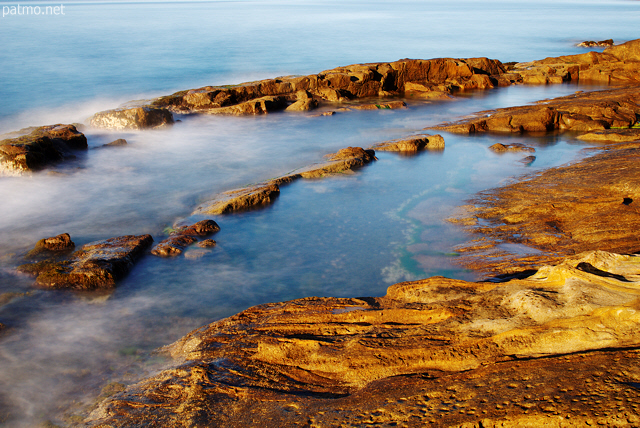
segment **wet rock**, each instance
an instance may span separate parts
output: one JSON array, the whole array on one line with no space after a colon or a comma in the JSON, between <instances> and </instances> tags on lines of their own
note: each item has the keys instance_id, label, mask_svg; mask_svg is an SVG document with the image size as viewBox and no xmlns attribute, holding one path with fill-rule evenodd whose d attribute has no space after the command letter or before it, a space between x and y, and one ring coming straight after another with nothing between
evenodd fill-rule
<instances>
[{"instance_id":1,"label":"wet rock","mask_svg":"<svg viewBox=\"0 0 640 428\"><path fill-rule=\"evenodd\" d=\"M233 212L244 211L267 205L273 203L280 193L280 189L278 185L274 183L264 183L223 193L202 205L197 208L194 214L211 214L216 215L232 213Z\"/></svg>"},{"instance_id":2,"label":"wet rock","mask_svg":"<svg viewBox=\"0 0 640 428\"><path fill-rule=\"evenodd\" d=\"M640 393L626 383L640 375L637 365L640 321L636 308L640 257L593 252L571 258L556 266L544 266L533 276L504 283L472 283L438 277L392 285L384 298L309 298L261 305L196 330L164 350L176 359L168 369L119 393L101 404L86 421L89 426L114 427L135 426L151 419L163 426L254 426L267 419L276 427L310 423L316 426L355 426L367 420L383 425L405 420L441 426L469 426L481 420L484 427L495 423L524 426L548 425L551 416L580 425L586 420L613 411L625 421L640 421L633 409L640 403ZM576 267L585 262L628 281L586 272Z\"/></svg>"},{"instance_id":3,"label":"wet rock","mask_svg":"<svg viewBox=\"0 0 640 428\"><path fill-rule=\"evenodd\" d=\"M205 239L196 244L196 246L203 248L211 248L216 246L217 244L217 242L215 240L211 239Z\"/></svg>"},{"instance_id":4,"label":"wet rock","mask_svg":"<svg viewBox=\"0 0 640 428\"><path fill-rule=\"evenodd\" d=\"M505 133L544 132L556 130L567 131L580 131L585 132L602 130L617 127L629 128L635 125L640 114L640 88L625 88L586 93L582 92L569 96L546 101L540 105L505 108L483 113L482 117L476 117L432 128L450 132L467 134L484 132Z\"/></svg>"},{"instance_id":5,"label":"wet rock","mask_svg":"<svg viewBox=\"0 0 640 428\"><path fill-rule=\"evenodd\" d=\"M329 175L348 172L365 165L377 159L375 156L375 151L371 149L363 149L359 147L349 147L341 150L334 154L327 155L328 162L311 165L305 168L296 171L294 176L310 179L323 177Z\"/></svg>"},{"instance_id":6,"label":"wet rock","mask_svg":"<svg viewBox=\"0 0 640 428\"><path fill-rule=\"evenodd\" d=\"M535 162L536 158L536 156L528 156L518 161L520 162L527 166L529 166Z\"/></svg>"},{"instance_id":7,"label":"wet rock","mask_svg":"<svg viewBox=\"0 0 640 428\"><path fill-rule=\"evenodd\" d=\"M611 38L606 40L600 41L585 41L577 44L578 47L586 47L590 48L597 47L609 47L613 46L614 42Z\"/></svg>"},{"instance_id":8,"label":"wet rock","mask_svg":"<svg viewBox=\"0 0 640 428\"><path fill-rule=\"evenodd\" d=\"M179 227L170 234L169 238L162 241L153 248L151 254L162 257L172 257L181 254L186 247L198 241L197 236L207 236L221 230L215 221L208 219L203 220L191 225Z\"/></svg>"},{"instance_id":9,"label":"wet rock","mask_svg":"<svg viewBox=\"0 0 640 428\"><path fill-rule=\"evenodd\" d=\"M69 157L73 157L71 150L87 150L87 140L83 133L78 132L74 125L57 124L57 125L29 128L13 133L14 137L5 139L0 141L0 175L20 175L30 172L37 171Z\"/></svg>"},{"instance_id":10,"label":"wet rock","mask_svg":"<svg viewBox=\"0 0 640 428\"><path fill-rule=\"evenodd\" d=\"M68 233L64 233L53 237L43 239L37 242L34 248L28 252L25 258L30 259L42 257L48 257L53 255L63 253L67 253L73 250L75 246Z\"/></svg>"},{"instance_id":11,"label":"wet rock","mask_svg":"<svg viewBox=\"0 0 640 428\"><path fill-rule=\"evenodd\" d=\"M100 147L115 147L124 146L128 145L128 142L124 139L117 139L109 143L103 145Z\"/></svg>"},{"instance_id":12,"label":"wet rock","mask_svg":"<svg viewBox=\"0 0 640 428\"><path fill-rule=\"evenodd\" d=\"M108 288L114 287L117 281L124 277L129 271L137 260L153 242L151 235L127 235L94 242L85 245L68 259L60 261L46 261L23 265L18 268L19 271L36 276L36 283L41 286L49 288L89 289Z\"/></svg>"},{"instance_id":13,"label":"wet rock","mask_svg":"<svg viewBox=\"0 0 640 428\"><path fill-rule=\"evenodd\" d=\"M166 109L149 106L140 106L142 107L123 108L105 111L97 113L91 118L90 122L91 126L102 128L122 130L130 130L153 129L165 127L174 123L173 114Z\"/></svg>"},{"instance_id":14,"label":"wet rock","mask_svg":"<svg viewBox=\"0 0 640 428\"><path fill-rule=\"evenodd\" d=\"M496 143L489 147L489 149L497 153L514 152L535 152L534 148L526 146L523 144L518 143L508 144Z\"/></svg>"},{"instance_id":15,"label":"wet rock","mask_svg":"<svg viewBox=\"0 0 640 428\"><path fill-rule=\"evenodd\" d=\"M405 139L389 141L387 142L376 144L373 148L380 151L391 151L411 153L426 150L443 150L445 146L444 138L441 135L437 134L435 135L420 135Z\"/></svg>"}]
</instances>

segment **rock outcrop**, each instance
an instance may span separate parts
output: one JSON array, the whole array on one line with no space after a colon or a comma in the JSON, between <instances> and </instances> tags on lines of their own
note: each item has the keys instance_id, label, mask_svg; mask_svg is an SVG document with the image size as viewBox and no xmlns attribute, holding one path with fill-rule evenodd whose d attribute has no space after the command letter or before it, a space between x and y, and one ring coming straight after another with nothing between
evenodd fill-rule
<instances>
[{"instance_id":1,"label":"rock outcrop","mask_svg":"<svg viewBox=\"0 0 640 428\"><path fill-rule=\"evenodd\" d=\"M171 257L181 254L186 247L198 241L198 237L203 237L208 236L219 231L221 229L215 221L208 219L186 226L182 226L171 232L169 238L162 241L153 248L151 252L154 255L164 257ZM211 246L206 243L203 247Z\"/></svg>"},{"instance_id":2,"label":"rock outcrop","mask_svg":"<svg viewBox=\"0 0 640 428\"><path fill-rule=\"evenodd\" d=\"M584 54L548 58L541 60L516 64L509 74L504 76L526 84L536 84L559 83L570 81L592 82L623 85L640 84L640 38L620 45L608 47L601 53L592 51Z\"/></svg>"},{"instance_id":3,"label":"rock outcrop","mask_svg":"<svg viewBox=\"0 0 640 428\"><path fill-rule=\"evenodd\" d=\"M373 149L380 151L391 151L409 153L415 153L424 150L444 150L445 146L444 138L441 135L437 134L435 135L419 135L409 138L384 142L374 145Z\"/></svg>"},{"instance_id":4,"label":"rock outcrop","mask_svg":"<svg viewBox=\"0 0 640 428\"><path fill-rule=\"evenodd\" d=\"M570 96L557 98L538 103L537 105L514 107L479 113L479 117L474 117L457 122L430 128L456 133L467 134L487 132L503 133L546 132L555 130L588 132L616 128L631 128L637 124L640 116L640 88L636 87L590 92L580 92Z\"/></svg>"},{"instance_id":5,"label":"rock outcrop","mask_svg":"<svg viewBox=\"0 0 640 428\"><path fill-rule=\"evenodd\" d=\"M105 288L111 288L129 272L134 263L147 249L154 242L150 235L128 235L90 243L83 246L69 258L61 261L50 260L18 266L19 271L36 276L36 284L43 287L59 289L78 289L83 290Z\"/></svg>"},{"instance_id":6,"label":"rock outcrop","mask_svg":"<svg viewBox=\"0 0 640 428\"><path fill-rule=\"evenodd\" d=\"M640 378L636 350L640 345L639 256L592 252L569 258L557 266L545 266L529 278L500 283L474 283L437 277L390 286L385 297L356 299L309 298L257 306L193 332L165 349L176 360L172 367L114 396L93 412L88 423L96 428L135 426L149 420L166 427L245 426L272 425L352 426L355 421L427 423L437 426L490 426L511 420L514 426L531 426L542 422L581 425L606 415L626 427L640 422L635 408L640 404L640 393L635 386ZM594 374L600 381L591 384Z\"/></svg>"},{"instance_id":7,"label":"rock outcrop","mask_svg":"<svg viewBox=\"0 0 640 428\"><path fill-rule=\"evenodd\" d=\"M34 128L28 128L17 132L15 137L0 140L0 175L17 175L40 170L68 157L73 157L72 150L87 150L87 138L72 125L56 124L58 125L45 126Z\"/></svg>"},{"instance_id":8,"label":"rock outcrop","mask_svg":"<svg viewBox=\"0 0 640 428\"><path fill-rule=\"evenodd\" d=\"M138 107L113 109L97 113L89 120L92 127L105 128L120 130L131 130L152 129L165 127L174 123L173 114L166 109L149 106L142 106Z\"/></svg>"},{"instance_id":9,"label":"rock outcrop","mask_svg":"<svg viewBox=\"0 0 640 428\"><path fill-rule=\"evenodd\" d=\"M180 92L153 100L153 106L165 108L178 113L198 112L236 114L260 114L286 107L283 102L294 102L287 109L292 110L306 110L317 107L318 101L337 102L375 97L387 97L417 93L449 94L456 90L489 88L498 83L497 76L506 71L499 61L485 58L459 59L441 58L428 60L403 60L387 63L358 64L337 68L306 76L288 76L228 86L210 86ZM362 108L397 108L397 102L371 103ZM272 109L266 106L256 106L261 100L276 100Z\"/></svg>"}]
</instances>

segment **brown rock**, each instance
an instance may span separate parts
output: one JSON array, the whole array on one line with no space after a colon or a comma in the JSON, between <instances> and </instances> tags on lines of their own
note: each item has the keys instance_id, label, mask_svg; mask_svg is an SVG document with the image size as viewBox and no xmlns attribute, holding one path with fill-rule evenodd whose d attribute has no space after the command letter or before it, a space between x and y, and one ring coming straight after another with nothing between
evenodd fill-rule
<instances>
[{"instance_id":1,"label":"brown rock","mask_svg":"<svg viewBox=\"0 0 640 428\"><path fill-rule=\"evenodd\" d=\"M520 143L508 144L507 145L499 143L496 143L489 147L490 151L491 150L498 153L511 152L535 152L534 148L526 146Z\"/></svg>"},{"instance_id":2,"label":"brown rock","mask_svg":"<svg viewBox=\"0 0 640 428\"><path fill-rule=\"evenodd\" d=\"M636 124L636 115L640 113L640 89L633 87L586 93L582 92L569 96L546 101L541 105L513 107L486 112L481 112L482 116L469 119L450 124L446 124L432 128L457 133L502 132L520 133L525 132L543 132L555 130L592 131L607 129L613 127L630 127Z\"/></svg>"},{"instance_id":3,"label":"brown rock","mask_svg":"<svg viewBox=\"0 0 640 428\"><path fill-rule=\"evenodd\" d=\"M123 146L128 145L128 142L124 139L117 139L109 143L103 145L102 147L106 147Z\"/></svg>"},{"instance_id":4,"label":"brown rock","mask_svg":"<svg viewBox=\"0 0 640 428\"><path fill-rule=\"evenodd\" d=\"M268 419L270 425L356 426L367 420L384 426L401 420L437 426L468 426L482 420L483 427L497 424L529 426L570 421L580 425L602 413L622 412L625 421L640 421L632 406L640 404L640 393L626 382L640 375L637 365L640 319L636 308L638 257L596 252L576 257L554 267L544 267L534 277L502 283L472 283L438 277L391 286L385 297L360 299L310 298L261 305L194 331L165 349L175 360L170 368L104 401L86 422L91 426L110 427L134 426L152 420L163 426L256 426ZM596 269L591 273L579 268L581 263L591 263Z\"/></svg>"},{"instance_id":5,"label":"brown rock","mask_svg":"<svg viewBox=\"0 0 640 428\"><path fill-rule=\"evenodd\" d=\"M87 139L82 133L78 132L75 126L59 124L34 128L28 128L14 133L17 137L0 140L0 175L21 175L28 172L37 171L63 159L68 156L70 150L87 150Z\"/></svg>"},{"instance_id":6,"label":"brown rock","mask_svg":"<svg viewBox=\"0 0 640 428\"><path fill-rule=\"evenodd\" d=\"M154 241L149 234L137 236L128 235L90 243L85 245L73 254L71 258L60 262L53 262L47 261L23 265L18 268L19 271L35 275L37 284L49 288L61 288L84 289L109 288L115 286L116 281L124 277L132 267L135 262Z\"/></svg>"},{"instance_id":7,"label":"brown rock","mask_svg":"<svg viewBox=\"0 0 640 428\"><path fill-rule=\"evenodd\" d=\"M35 258L43 256L50 256L54 253L67 252L74 250L75 246L68 233L64 233L53 237L43 239L37 242L35 246L24 258Z\"/></svg>"},{"instance_id":8,"label":"brown rock","mask_svg":"<svg viewBox=\"0 0 640 428\"><path fill-rule=\"evenodd\" d=\"M199 247L204 248L209 248L214 247L218 244L217 243L215 240L211 239L206 239L202 241L201 241L197 244L195 244Z\"/></svg>"},{"instance_id":9,"label":"brown rock","mask_svg":"<svg viewBox=\"0 0 640 428\"><path fill-rule=\"evenodd\" d=\"M296 100L291 109L304 109L314 107L315 102L298 99L297 94L303 91L318 99L333 102L341 102L355 99L377 97L388 97L404 93L408 84L421 85L429 90L421 93L428 97L438 97L447 96L452 89L489 88L498 79L492 76L506 72L500 61L483 58L459 59L441 58L429 60L402 60L390 63L357 64L324 71L315 75L303 76L289 76L235 85L215 87L210 86L181 92L156 99L153 105L181 113L196 112L239 114L256 114L256 111L268 111L270 107L258 106L253 101L266 97L282 97ZM390 108L398 108L398 103L388 103ZM285 108L286 104L277 103L277 108Z\"/></svg>"},{"instance_id":10,"label":"brown rock","mask_svg":"<svg viewBox=\"0 0 640 428\"><path fill-rule=\"evenodd\" d=\"M269 182L223 193L212 200L204 204L197 208L194 214L212 214L216 215L248 210L258 208L273 203L279 195L280 191L278 184Z\"/></svg>"},{"instance_id":11,"label":"brown rock","mask_svg":"<svg viewBox=\"0 0 640 428\"><path fill-rule=\"evenodd\" d=\"M197 241L196 236L206 236L221 230L215 221L208 219L203 220L191 225L179 227L170 234L169 238L162 241L153 248L151 254L162 257L172 257L181 254L186 247Z\"/></svg>"},{"instance_id":12,"label":"brown rock","mask_svg":"<svg viewBox=\"0 0 640 428\"><path fill-rule=\"evenodd\" d=\"M606 39L608 40L598 41L599 42L593 41L585 41L578 44L576 45L579 47L589 47L587 48L596 47L608 47L613 46L614 41L611 39Z\"/></svg>"},{"instance_id":13,"label":"brown rock","mask_svg":"<svg viewBox=\"0 0 640 428\"><path fill-rule=\"evenodd\" d=\"M90 120L91 125L95 127L121 130L128 129L138 130L141 129L151 129L164 127L174 123L173 115L167 109L148 106L143 106L139 107L115 109L96 113Z\"/></svg>"},{"instance_id":14,"label":"brown rock","mask_svg":"<svg viewBox=\"0 0 640 428\"><path fill-rule=\"evenodd\" d=\"M390 141L377 144L373 147L375 150L404 152L411 153L423 150L443 150L445 146L444 138L438 134L436 135L420 135L406 139Z\"/></svg>"}]
</instances>

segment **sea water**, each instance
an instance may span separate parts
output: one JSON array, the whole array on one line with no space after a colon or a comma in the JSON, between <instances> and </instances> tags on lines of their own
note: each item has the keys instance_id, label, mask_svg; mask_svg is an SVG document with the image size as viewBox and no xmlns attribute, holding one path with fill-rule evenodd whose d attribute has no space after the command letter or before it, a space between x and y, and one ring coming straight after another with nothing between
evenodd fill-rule
<instances>
[{"instance_id":1,"label":"sea water","mask_svg":"<svg viewBox=\"0 0 640 428\"><path fill-rule=\"evenodd\" d=\"M585 89L574 85L520 86L466 94L452 101L425 103L411 101L404 110L348 112L329 117L282 113L256 117L185 116L171 128L157 131L117 132L86 128L90 149L71 162L28 177L0 177L0 322L8 326L0 335L0 422L7 426L33 426L48 420L62 426L76 420L109 382L133 383L157 368L148 352L175 340L195 328L260 303L312 296L382 296L391 283L437 275L473 280L478 276L455 264L455 246L469 239L462 229L444 220L477 191L498 186L515 177L580 158L584 146L567 134L542 137L468 137L445 134L446 150L409 157L379 152L377 161L355 172L318 180L301 180L283 187L277 202L262 210L214 218L223 229L214 236L219 245L209 250L188 249L185 255L168 260L145 255L117 288L107 293L76 293L33 289L33 279L14 273L20 257L41 238L69 232L76 245L125 234L150 233L158 243L175 221L188 217L197 205L220 192L271 178L321 160L324 155L348 146L369 147L378 142L424 132L423 128L483 110L524 104ZM505 61L524 61L585 51L574 46L578 41L612 38L619 42L635 38L640 6L637 1L436 2L428 1L315 2L296 1L123 2L64 2L65 15L10 15L0 19L0 134L31 125L83 122L95 112L128 102L210 84L227 84L282 75L314 73L345 64L415 58L487 56ZM519 141L536 148L536 161L529 166L520 162L522 154L495 155L487 148L496 142ZM130 145L118 148L97 148L117 138L126 138ZM20 2L35 6L59 5L52 2Z\"/></svg>"}]
</instances>

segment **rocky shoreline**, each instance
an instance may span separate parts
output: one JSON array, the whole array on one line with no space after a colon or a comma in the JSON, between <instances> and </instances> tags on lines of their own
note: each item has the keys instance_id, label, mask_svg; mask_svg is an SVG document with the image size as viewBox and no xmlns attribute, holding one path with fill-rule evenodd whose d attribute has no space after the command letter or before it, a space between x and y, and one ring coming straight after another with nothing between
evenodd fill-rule
<instances>
[{"instance_id":1,"label":"rocky shoreline","mask_svg":"<svg viewBox=\"0 0 640 428\"><path fill-rule=\"evenodd\" d=\"M280 78L226 87L206 87L161 97L150 104L98 113L91 120L92 125L117 129L149 129L171 125L175 114L261 114L281 110L309 111L325 104L376 97L447 98L459 90L486 89L519 83L542 84L586 80L625 86L605 91L581 93L528 106L497 110L436 128L448 132L544 133L564 131L580 133L585 140L605 142L601 152L576 164L549 170L516 184L482 193L457 221L483 237L457 250L465 254L460 263L496 276L492 282L469 282L438 277L392 285L383 298L310 298L258 306L196 330L162 351L174 359L169 368L105 400L82 425L97 427L143 426L151 421L161 426L256 426L268 422L275 426L352 426L362 424L414 426L427 423L437 426L578 426L595 423L616 426L638 426L640 397L638 294L640 290L639 256L615 254L640 252L634 233L637 221L637 157L640 152L640 90L640 44L639 40L596 52L511 65L484 58L413 60L342 67L315 75ZM216 221L193 219L260 208L276 201L281 186L301 178L318 178L364 166L376 160L375 149L412 153L445 148L443 136L422 134L365 148L347 147L322 162L269 181L223 193L196 208L152 253L164 257L178 255L189 245L219 230ZM87 244L73 254L69 235L42 240L31 255L39 259L19 269L35 275L39 286L80 289L112 287L152 245L151 235L129 235ZM51 151L53 162L63 158L66 149L86 150L86 138L71 125L56 125L0 142L1 157L5 170L22 173L47 167L39 152ZM535 255L516 256L499 248L504 243L525 245L536 250ZM355 103L351 108L398 108L401 103ZM493 150L530 152L526 146L504 145ZM16 159L37 159L20 166Z\"/></svg>"}]
</instances>

